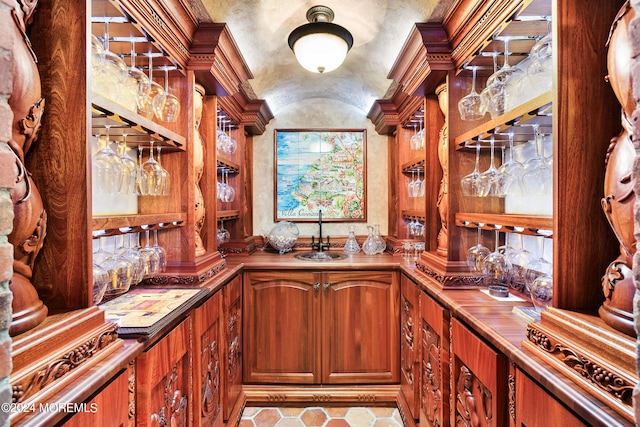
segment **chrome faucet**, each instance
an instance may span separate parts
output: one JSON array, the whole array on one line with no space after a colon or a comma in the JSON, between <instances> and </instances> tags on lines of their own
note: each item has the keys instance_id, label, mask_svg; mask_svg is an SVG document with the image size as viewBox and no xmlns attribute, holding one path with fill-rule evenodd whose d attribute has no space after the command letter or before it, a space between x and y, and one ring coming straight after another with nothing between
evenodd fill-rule
<instances>
[{"instance_id":1,"label":"chrome faucet","mask_svg":"<svg viewBox=\"0 0 640 427\"><path fill-rule=\"evenodd\" d=\"M312 234L312 239L311 246L312 250L316 249L319 253L330 249L330 239L328 235L326 239L326 243L323 242L322 233L322 212L323 211L319 210L319 237L317 243L314 242L314 237Z\"/></svg>"}]
</instances>

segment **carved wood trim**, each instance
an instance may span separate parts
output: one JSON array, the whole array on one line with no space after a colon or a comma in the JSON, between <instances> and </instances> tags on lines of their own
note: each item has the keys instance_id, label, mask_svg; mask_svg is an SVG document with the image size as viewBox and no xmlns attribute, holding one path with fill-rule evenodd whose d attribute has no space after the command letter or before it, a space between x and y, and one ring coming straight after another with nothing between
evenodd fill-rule
<instances>
[{"instance_id":1,"label":"carved wood trim","mask_svg":"<svg viewBox=\"0 0 640 427\"><path fill-rule=\"evenodd\" d=\"M151 415L150 419L151 425L156 425L162 427L172 426L181 427L186 426L187 421L184 414L187 412L188 400L188 390L181 390L177 388L177 383L179 378L178 371L178 364L173 366L171 373L170 373L163 379L164 389L164 405ZM180 364L182 361L178 361Z\"/></svg>"},{"instance_id":2,"label":"carved wood trim","mask_svg":"<svg viewBox=\"0 0 640 427\"><path fill-rule=\"evenodd\" d=\"M527 340L523 344L552 363L566 373L585 389L598 397L602 398L611 403L613 408L633 422L633 390L637 380L619 371L616 367L603 362L579 347L543 329L540 324L528 324L527 329Z\"/></svg>"},{"instance_id":3,"label":"carved wood trim","mask_svg":"<svg viewBox=\"0 0 640 427\"><path fill-rule=\"evenodd\" d=\"M129 423L129 427L135 427L136 403L136 388L135 373L136 375L135 366L135 360L129 361L128 368L127 368L129 373L128 380L128 392L129 410L128 417Z\"/></svg>"},{"instance_id":4,"label":"carved wood trim","mask_svg":"<svg viewBox=\"0 0 640 427\"><path fill-rule=\"evenodd\" d=\"M378 386L364 386L342 387L320 386L296 386L244 385L243 390L251 404L296 403L306 403L355 404L376 403L374 404L395 403L400 389L400 385Z\"/></svg>"},{"instance_id":5,"label":"carved wood trim","mask_svg":"<svg viewBox=\"0 0 640 427\"><path fill-rule=\"evenodd\" d=\"M443 395L440 380L442 377L441 342L439 334L423 319L422 324L422 381L421 408L431 426L443 426L443 420L441 419L443 399L448 397Z\"/></svg>"},{"instance_id":6,"label":"carved wood trim","mask_svg":"<svg viewBox=\"0 0 640 427\"><path fill-rule=\"evenodd\" d=\"M442 25L449 37L451 45L451 60L455 68L459 68L489 42L491 37L498 32L523 5L530 2L530 0L497 0L489 2L479 2L472 0L456 0L443 20Z\"/></svg>"},{"instance_id":7,"label":"carved wood trim","mask_svg":"<svg viewBox=\"0 0 640 427\"><path fill-rule=\"evenodd\" d=\"M189 285L191 286L198 285L209 280L227 269L227 262L224 260L203 272L196 274L180 274L172 275L168 274L153 277L145 280L144 283L150 285Z\"/></svg>"},{"instance_id":8,"label":"carved wood trim","mask_svg":"<svg viewBox=\"0 0 640 427\"><path fill-rule=\"evenodd\" d=\"M217 338L208 343L206 341L207 336L203 336L203 350L201 355L202 365L201 380L202 384L201 399L201 419L213 423L221 414L221 374L219 352Z\"/></svg>"},{"instance_id":9,"label":"carved wood trim","mask_svg":"<svg viewBox=\"0 0 640 427\"><path fill-rule=\"evenodd\" d=\"M198 23L197 17L193 14L192 9L184 0L175 1L155 0L108 0L125 12L132 20L135 26L145 31L154 41L162 41L161 47L170 57L174 58L180 67L185 68L189 60L189 47Z\"/></svg>"},{"instance_id":10,"label":"carved wood trim","mask_svg":"<svg viewBox=\"0 0 640 427\"><path fill-rule=\"evenodd\" d=\"M81 343L77 343L75 347L65 350L57 355L47 359L42 365L28 370L27 375L18 375L12 378L12 403L18 403L23 402L60 381L66 376L82 366L93 360L95 356L101 353L118 339L117 331L118 327L115 323L107 323L101 328L94 332Z\"/></svg>"},{"instance_id":11,"label":"carved wood trim","mask_svg":"<svg viewBox=\"0 0 640 427\"><path fill-rule=\"evenodd\" d=\"M431 268L424 264L416 261L416 269L427 276L430 279L434 281L443 288L449 288L456 287L461 288L478 287L483 285L483 277L479 276L472 276L450 275L443 274L431 269Z\"/></svg>"},{"instance_id":12,"label":"carved wood trim","mask_svg":"<svg viewBox=\"0 0 640 427\"><path fill-rule=\"evenodd\" d=\"M477 378L469 368L462 364L457 379L456 386L455 409L455 425L469 427L480 425L485 426L493 425L492 402L493 397L490 390Z\"/></svg>"}]
</instances>

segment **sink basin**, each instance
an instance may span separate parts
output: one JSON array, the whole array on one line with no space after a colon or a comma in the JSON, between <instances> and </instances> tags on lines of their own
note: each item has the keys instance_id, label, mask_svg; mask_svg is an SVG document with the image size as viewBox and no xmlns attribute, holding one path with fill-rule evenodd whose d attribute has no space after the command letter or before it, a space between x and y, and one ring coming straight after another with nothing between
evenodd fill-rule
<instances>
[{"instance_id":1,"label":"sink basin","mask_svg":"<svg viewBox=\"0 0 640 427\"><path fill-rule=\"evenodd\" d=\"M319 252L314 251L312 252L307 252L294 255L294 257L301 260L323 262L337 260L348 258L346 254L327 251Z\"/></svg>"}]
</instances>

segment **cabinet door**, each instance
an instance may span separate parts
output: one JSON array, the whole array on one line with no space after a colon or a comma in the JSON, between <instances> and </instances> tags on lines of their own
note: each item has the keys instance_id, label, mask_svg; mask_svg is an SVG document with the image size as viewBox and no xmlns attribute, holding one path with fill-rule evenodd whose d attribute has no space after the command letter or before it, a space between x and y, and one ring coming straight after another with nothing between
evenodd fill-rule
<instances>
[{"instance_id":1,"label":"cabinet door","mask_svg":"<svg viewBox=\"0 0 640 427\"><path fill-rule=\"evenodd\" d=\"M224 354L226 355L224 361L225 371L223 393L223 412L225 421L228 420L242 390L242 281L241 276L237 276L226 284L223 290L223 321L225 348Z\"/></svg>"},{"instance_id":2,"label":"cabinet door","mask_svg":"<svg viewBox=\"0 0 640 427\"><path fill-rule=\"evenodd\" d=\"M161 425L184 426L190 425L191 410L192 404L190 400L192 395L190 388L190 360L191 356L190 343L191 319L187 318L148 350L136 358L136 426L150 426Z\"/></svg>"},{"instance_id":3,"label":"cabinet door","mask_svg":"<svg viewBox=\"0 0 640 427\"><path fill-rule=\"evenodd\" d=\"M128 379L129 375L127 371L121 373L108 385L98 394L87 403L85 411L79 412L63 424L64 427L84 427L88 426L101 427L125 427L129 425L129 411L128 392L129 384Z\"/></svg>"},{"instance_id":4,"label":"cabinet door","mask_svg":"<svg viewBox=\"0 0 640 427\"><path fill-rule=\"evenodd\" d=\"M554 425L561 425L564 427L580 427L588 425L581 421L577 416L548 393L519 369L516 369L516 426L529 427L545 427L549 425L552 420Z\"/></svg>"},{"instance_id":5,"label":"cabinet door","mask_svg":"<svg viewBox=\"0 0 640 427\"><path fill-rule=\"evenodd\" d=\"M193 318L193 343L194 349L193 366L194 426L207 426L214 427L223 425L222 406L222 373L221 352L223 344L222 337L221 315L222 305L222 292L217 292L202 305L194 311Z\"/></svg>"},{"instance_id":6,"label":"cabinet door","mask_svg":"<svg viewBox=\"0 0 640 427\"><path fill-rule=\"evenodd\" d=\"M249 272L244 274L245 286L245 382L252 383L258 382L312 384L320 382L320 365L319 360L320 339L318 302L319 296L320 277L319 273L303 272Z\"/></svg>"},{"instance_id":7,"label":"cabinet door","mask_svg":"<svg viewBox=\"0 0 640 427\"><path fill-rule=\"evenodd\" d=\"M390 383L399 382L399 279L396 272L381 271L379 272L331 272L323 273L321 306L322 316L322 384Z\"/></svg>"},{"instance_id":8,"label":"cabinet door","mask_svg":"<svg viewBox=\"0 0 640 427\"><path fill-rule=\"evenodd\" d=\"M450 380L449 323L449 311L436 302L427 293L421 292L420 297L420 317L421 375L420 412L420 426L450 426Z\"/></svg>"},{"instance_id":9,"label":"cabinet door","mask_svg":"<svg viewBox=\"0 0 640 427\"><path fill-rule=\"evenodd\" d=\"M506 356L493 349L453 317L451 321L452 380L452 403L454 407L455 425L464 425L484 427L489 426L500 427L509 425L508 408L508 360Z\"/></svg>"},{"instance_id":10,"label":"cabinet door","mask_svg":"<svg viewBox=\"0 0 640 427\"><path fill-rule=\"evenodd\" d=\"M419 417L420 375L420 330L419 291L417 285L407 277L402 274L401 281L401 296L400 300L401 318L401 335L400 339L401 375L401 389L414 419Z\"/></svg>"}]
</instances>

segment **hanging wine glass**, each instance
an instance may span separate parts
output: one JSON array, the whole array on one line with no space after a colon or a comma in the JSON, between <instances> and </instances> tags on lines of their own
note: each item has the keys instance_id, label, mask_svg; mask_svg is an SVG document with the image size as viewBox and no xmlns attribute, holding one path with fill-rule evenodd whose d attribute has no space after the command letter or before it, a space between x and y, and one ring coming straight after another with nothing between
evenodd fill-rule
<instances>
[{"instance_id":1,"label":"hanging wine glass","mask_svg":"<svg viewBox=\"0 0 640 427\"><path fill-rule=\"evenodd\" d=\"M158 254L154 248L150 246L149 233L149 228L145 229L146 244L138 250L143 260L145 271L145 278L153 277L158 274L159 270L159 264L160 262Z\"/></svg>"},{"instance_id":2,"label":"hanging wine glass","mask_svg":"<svg viewBox=\"0 0 640 427\"><path fill-rule=\"evenodd\" d=\"M159 179L158 186L158 195L165 196L169 195L170 183L170 175L168 171L161 165L161 149L162 147L160 142L157 147L157 152L158 160L157 158Z\"/></svg>"},{"instance_id":3,"label":"hanging wine glass","mask_svg":"<svg viewBox=\"0 0 640 427\"><path fill-rule=\"evenodd\" d=\"M544 139L544 135L538 132L539 124L533 124L534 134L533 142L535 149L535 155L524 162L524 171L522 175L522 183L523 189L527 194L536 195L544 195L549 193L552 189L552 171L546 162L542 154L542 146Z\"/></svg>"},{"instance_id":4,"label":"hanging wine glass","mask_svg":"<svg viewBox=\"0 0 640 427\"><path fill-rule=\"evenodd\" d=\"M543 275L537 277L532 284L531 289L531 299L535 309L539 312L546 310L552 304L553 294L553 280L551 275Z\"/></svg>"},{"instance_id":5,"label":"hanging wine glass","mask_svg":"<svg viewBox=\"0 0 640 427\"><path fill-rule=\"evenodd\" d=\"M104 294L110 298L126 293L130 287L134 277L134 266L128 259L118 254L116 250L117 241L114 239L114 250L112 256L104 261L103 267L110 271L111 277L111 281Z\"/></svg>"},{"instance_id":6,"label":"hanging wine glass","mask_svg":"<svg viewBox=\"0 0 640 427\"><path fill-rule=\"evenodd\" d=\"M465 176L461 179L461 183L462 191L464 196L475 197L479 197L479 178L480 174L479 169L479 165L480 151L481 147L479 141L478 141L476 145L475 166L473 171Z\"/></svg>"},{"instance_id":7,"label":"hanging wine glass","mask_svg":"<svg viewBox=\"0 0 640 427\"><path fill-rule=\"evenodd\" d=\"M118 143L118 155L119 155L123 166L122 171L122 176L121 193L126 194L136 194L137 170L137 165L135 160L129 156L127 152L128 148L126 144L127 133L122 133L122 138Z\"/></svg>"},{"instance_id":8,"label":"hanging wine glass","mask_svg":"<svg viewBox=\"0 0 640 427\"><path fill-rule=\"evenodd\" d=\"M148 59L149 83L149 88L140 94L138 109L139 113L147 116L151 116L155 114L154 103L157 97L164 98L164 89L157 83L153 79L153 58L154 54L149 51L146 55Z\"/></svg>"},{"instance_id":9,"label":"hanging wine glass","mask_svg":"<svg viewBox=\"0 0 640 427\"><path fill-rule=\"evenodd\" d=\"M168 85L168 66L164 65L165 77L165 85L163 93L163 96L156 96L153 101L154 112L157 119L164 122L173 122L177 121L180 108L180 102L177 97L169 92Z\"/></svg>"},{"instance_id":10,"label":"hanging wine glass","mask_svg":"<svg viewBox=\"0 0 640 427\"><path fill-rule=\"evenodd\" d=\"M539 276L552 276L553 270L551 262L547 261L544 255L545 240L545 236L537 236L538 250L538 258L536 259L528 265L526 285L526 290L530 293L534 282Z\"/></svg>"},{"instance_id":11,"label":"hanging wine glass","mask_svg":"<svg viewBox=\"0 0 640 427\"><path fill-rule=\"evenodd\" d=\"M477 241L476 245L469 248L467 252L467 264L471 272L479 273L482 272L482 264L487 255L491 252L488 248L481 244L481 228L483 224L478 224L477 231Z\"/></svg>"},{"instance_id":12,"label":"hanging wine glass","mask_svg":"<svg viewBox=\"0 0 640 427\"><path fill-rule=\"evenodd\" d=\"M120 246L116 250L119 255L125 258L130 261L133 267L133 271L132 286L139 283L143 280L145 274L145 270L144 261L138 250L133 248L131 245L131 233L127 233L127 245L124 244L125 239L124 235L120 236L121 242Z\"/></svg>"},{"instance_id":13,"label":"hanging wine glass","mask_svg":"<svg viewBox=\"0 0 640 427\"><path fill-rule=\"evenodd\" d=\"M229 170L225 168L224 175L225 179L224 184L225 185L224 200L226 202L233 202L235 199L235 189L230 185L229 184L228 178L229 174Z\"/></svg>"},{"instance_id":14,"label":"hanging wine glass","mask_svg":"<svg viewBox=\"0 0 640 427\"><path fill-rule=\"evenodd\" d=\"M497 194L500 197L505 197L508 195L518 196L522 195L521 177L524 172L524 168L522 164L514 159L513 155L514 143L514 135L513 131L508 132L509 140L508 160L501 165L498 169Z\"/></svg>"},{"instance_id":15,"label":"hanging wine glass","mask_svg":"<svg viewBox=\"0 0 640 427\"><path fill-rule=\"evenodd\" d=\"M161 167L155 159L153 154L154 150L154 141L150 140L149 158L142 164L142 168L144 172L144 177L147 181L148 195L153 196L161 195L162 186L162 176Z\"/></svg>"},{"instance_id":16,"label":"hanging wine glass","mask_svg":"<svg viewBox=\"0 0 640 427\"><path fill-rule=\"evenodd\" d=\"M516 247L507 255L508 259L512 266L510 275L512 287L522 292L525 291L526 287L528 268L534 260L533 254L524 247L523 238L522 234L518 233L516 235L519 243L518 247Z\"/></svg>"},{"instance_id":17,"label":"hanging wine glass","mask_svg":"<svg viewBox=\"0 0 640 427\"><path fill-rule=\"evenodd\" d=\"M95 305L99 304L102 300L104 296L107 287L110 282L109 272L98 264L93 263L92 278L93 276L93 304Z\"/></svg>"},{"instance_id":18,"label":"hanging wine glass","mask_svg":"<svg viewBox=\"0 0 640 427\"><path fill-rule=\"evenodd\" d=\"M149 79L140 69L135 66L135 59L137 55L135 49L135 41L132 37L131 42L130 65L127 69L123 83L123 94L124 102L130 111L139 112L141 104L145 102L147 95L147 93L150 89L150 84Z\"/></svg>"},{"instance_id":19,"label":"hanging wine glass","mask_svg":"<svg viewBox=\"0 0 640 427\"><path fill-rule=\"evenodd\" d=\"M143 196L149 195L149 180L143 167L143 163L142 159L143 153L143 149L142 145L138 145L138 160L136 180L137 188L137 194Z\"/></svg>"},{"instance_id":20,"label":"hanging wine glass","mask_svg":"<svg viewBox=\"0 0 640 427\"><path fill-rule=\"evenodd\" d=\"M412 150L416 150L419 145L419 140L418 142L419 137L417 133L417 125L414 121L413 126L413 128L414 132L410 139L409 143L410 147Z\"/></svg>"},{"instance_id":21,"label":"hanging wine glass","mask_svg":"<svg viewBox=\"0 0 640 427\"><path fill-rule=\"evenodd\" d=\"M220 223L220 227L217 231L217 241L220 246L224 243L228 242L230 239L230 235L229 231L224 228L223 220L221 218Z\"/></svg>"},{"instance_id":22,"label":"hanging wine glass","mask_svg":"<svg viewBox=\"0 0 640 427\"><path fill-rule=\"evenodd\" d=\"M100 135L96 135L98 146L98 152L92 158L92 178L97 191L107 194L114 194L120 192L122 184L122 179L125 167L120 157L110 146L110 137L109 133L111 125L105 123L105 139L101 138Z\"/></svg>"},{"instance_id":23,"label":"hanging wine glass","mask_svg":"<svg viewBox=\"0 0 640 427\"><path fill-rule=\"evenodd\" d=\"M484 115L488 111L492 119L498 116L498 114L491 101L491 91L487 84L484 89L480 92L481 104L481 111ZM497 72L498 68L497 61L497 57L499 54L499 52L490 52L493 59L493 73Z\"/></svg>"},{"instance_id":24,"label":"hanging wine glass","mask_svg":"<svg viewBox=\"0 0 640 427\"><path fill-rule=\"evenodd\" d=\"M478 178L478 197L498 196L498 170L495 166L494 162L495 152L495 141L493 135L490 139L490 165L488 169L480 174Z\"/></svg>"},{"instance_id":25,"label":"hanging wine glass","mask_svg":"<svg viewBox=\"0 0 640 427\"><path fill-rule=\"evenodd\" d=\"M127 69L126 63L122 59L122 58L110 50L109 19L105 19L105 29L102 52L99 55L99 68L96 77L95 85L92 86L98 94L115 102L120 102L121 89Z\"/></svg>"},{"instance_id":26,"label":"hanging wine glass","mask_svg":"<svg viewBox=\"0 0 640 427\"><path fill-rule=\"evenodd\" d=\"M485 282L487 286L503 286L507 284L511 267L511 265L507 258L499 249L500 246L499 241L499 230L495 229L495 250L487 255L482 262L482 270L485 277Z\"/></svg>"},{"instance_id":27,"label":"hanging wine glass","mask_svg":"<svg viewBox=\"0 0 640 427\"><path fill-rule=\"evenodd\" d=\"M470 93L459 100L458 107L461 119L465 121L470 121L482 119L485 114L482 107L482 101L480 96L476 91L476 72L477 66L472 66L472 87Z\"/></svg>"},{"instance_id":28,"label":"hanging wine glass","mask_svg":"<svg viewBox=\"0 0 640 427\"><path fill-rule=\"evenodd\" d=\"M158 238L158 230L154 230L154 243L153 248L158 256L158 272L162 272L166 271L167 265L167 258L165 249L159 245Z\"/></svg>"},{"instance_id":29,"label":"hanging wine glass","mask_svg":"<svg viewBox=\"0 0 640 427\"><path fill-rule=\"evenodd\" d=\"M490 102L498 115L504 114L506 110L508 92L506 88L508 83L515 80L517 77L521 77L523 71L516 67L510 66L508 62L508 58L510 53L508 49L510 37L503 37L504 45L504 62L502 67L488 78L486 86L489 90Z\"/></svg>"}]
</instances>

